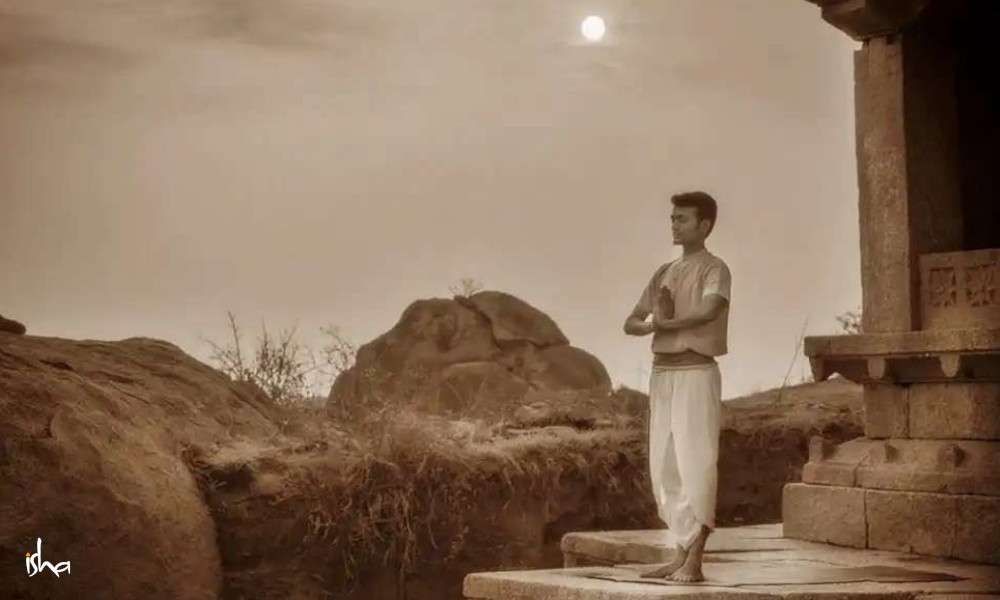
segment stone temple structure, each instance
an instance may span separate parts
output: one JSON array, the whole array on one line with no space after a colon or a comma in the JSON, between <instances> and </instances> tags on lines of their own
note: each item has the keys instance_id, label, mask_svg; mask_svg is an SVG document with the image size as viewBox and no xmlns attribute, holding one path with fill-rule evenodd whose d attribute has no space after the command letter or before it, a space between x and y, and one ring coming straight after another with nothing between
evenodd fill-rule
<instances>
[{"instance_id":1,"label":"stone temple structure","mask_svg":"<svg viewBox=\"0 0 1000 600\"><path fill-rule=\"evenodd\" d=\"M703 583L691 584L641 578L641 567L671 560L664 530L572 532L561 539L565 568L468 574L462 595L475 600L629 600L642 599L701 600L708 597L798 599L1000 600L1000 360L1000 151L1000 74L991 30L1000 22L1000 0L808 0L820 7L824 20L863 44L855 53L856 146L858 170L863 312L861 334L806 338L805 349L817 381L839 374L864 386L865 436L837 445L813 437L801 483L787 484L783 493L783 523L718 529L707 541Z\"/></svg>"},{"instance_id":2,"label":"stone temple structure","mask_svg":"<svg viewBox=\"0 0 1000 600\"><path fill-rule=\"evenodd\" d=\"M935 0L810 0L821 7L824 20L864 44L855 54L855 103L863 299L861 335L806 338L805 349L817 381L836 373L864 385L865 437L834 447L814 438L802 482L784 488L784 537L1000 564L1000 151L1000 74L990 30L1000 19L1000 3L989 1Z\"/></svg>"}]
</instances>

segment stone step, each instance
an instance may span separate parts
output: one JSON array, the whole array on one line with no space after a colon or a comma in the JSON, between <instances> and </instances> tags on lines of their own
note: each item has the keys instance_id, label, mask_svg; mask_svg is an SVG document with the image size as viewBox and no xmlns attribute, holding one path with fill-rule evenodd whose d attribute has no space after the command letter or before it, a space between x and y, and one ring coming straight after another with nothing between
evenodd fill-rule
<instances>
[{"instance_id":1,"label":"stone step","mask_svg":"<svg viewBox=\"0 0 1000 600\"><path fill-rule=\"evenodd\" d=\"M717 529L708 541L703 569L706 582L688 584L639 578L639 572L665 560L664 532L652 530L573 533L564 536L563 549L569 563L591 564L560 569L526 570L468 574L462 591L468 600L627 600L652 598L713 597L779 598L813 600L820 596L837 596L837 600L923 598L927 600L954 600L974 593L976 600L1000 600L1000 567L886 551L856 549L782 538L780 524Z\"/></svg>"},{"instance_id":2,"label":"stone step","mask_svg":"<svg viewBox=\"0 0 1000 600\"><path fill-rule=\"evenodd\" d=\"M575 532L564 535L561 541L561 547L564 557L564 566L569 567L588 565L605 565L625 563L663 563L669 560L670 548L667 541L667 530L654 530ZM727 528L719 528L707 539L706 553L725 552L744 552L764 550L780 551L808 547L814 543L782 538L782 525L778 523Z\"/></svg>"}]
</instances>

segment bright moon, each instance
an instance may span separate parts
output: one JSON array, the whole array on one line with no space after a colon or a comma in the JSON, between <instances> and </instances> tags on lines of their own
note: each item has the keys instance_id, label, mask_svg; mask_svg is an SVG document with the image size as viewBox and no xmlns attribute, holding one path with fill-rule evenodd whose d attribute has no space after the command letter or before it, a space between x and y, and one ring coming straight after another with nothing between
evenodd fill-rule
<instances>
[{"instance_id":1,"label":"bright moon","mask_svg":"<svg viewBox=\"0 0 1000 600\"><path fill-rule=\"evenodd\" d=\"M585 18L581 24L581 32L584 37L590 41L598 41L603 38L606 30L604 20L598 16L591 15Z\"/></svg>"}]
</instances>

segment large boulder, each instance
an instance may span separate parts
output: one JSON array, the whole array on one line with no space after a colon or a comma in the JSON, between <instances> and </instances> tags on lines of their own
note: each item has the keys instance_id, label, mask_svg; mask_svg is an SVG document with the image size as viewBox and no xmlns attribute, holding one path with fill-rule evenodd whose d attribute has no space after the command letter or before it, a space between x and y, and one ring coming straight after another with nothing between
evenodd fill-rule
<instances>
[{"instance_id":1,"label":"large boulder","mask_svg":"<svg viewBox=\"0 0 1000 600\"><path fill-rule=\"evenodd\" d=\"M0 512L0 556L16 557L35 550L38 537L42 540L42 560L54 563L70 561L71 572L58 578L46 571L29 578L23 561L0 560L0 580L4 598L112 598L213 599L219 595L223 581L215 527L196 478L187 466L186 455L241 438L267 438L277 432L267 400L250 388L232 382L221 373L197 361L167 342L138 338L115 342L78 341L30 336L0 335Z\"/></svg>"},{"instance_id":2,"label":"large boulder","mask_svg":"<svg viewBox=\"0 0 1000 600\"><path fill-rule=\"evenodd\" d=\"M455 300L472 307L487 318L490 324L494 338L499 342L529 341L541 347L564 345L570 343L553 320L549 316L510 294L496 291L482 291L467 298L458 296Z\"/></svg>"},{"instance_id":3,"label":"large boulder","mask_svg":"<svg viewBox=\"0 0 1000 600\"><path fill-rule=\"evenodd\" d=\"M529 391L558 391L574 390L586 393L609 393L611 384L607 371L596 357L570 344L566 337L548 315L512 295L495 291L483 291L468 297L417 300L405 309L398 322L387 332L359 349L354 366L340 375L331 389L327 407L333 412L363 410L369 400L379 400L379 406L387 399L437 412L478 416L508 414L514 410Z\"/></svg>"}]
</instances>

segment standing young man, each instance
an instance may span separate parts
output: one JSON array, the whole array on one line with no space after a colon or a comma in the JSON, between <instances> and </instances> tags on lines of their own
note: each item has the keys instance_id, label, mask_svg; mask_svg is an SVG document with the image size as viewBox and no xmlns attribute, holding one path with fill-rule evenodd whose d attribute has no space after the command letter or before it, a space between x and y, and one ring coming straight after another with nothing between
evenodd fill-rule
<instances>
[{"instance_id":1,"label":"standing young man","mask_svg":"<svg viewBox=\"0 0 1000 600\"><path fill-rule=\"evenodd\" d=\"M704 247L717 219L717 204L709 194L700 191L673 195L671 216L673 243L684 247L681 258L658 267L624 325L626 334L642 336L652 333L653 366L650 383L649 459L651 480L659 516L668 526L670 543L675 549L669 564L643 574L644 577L661 577L683 582L703 581L701 565L706 539L715 526L718 451L721 422L721 375L714 357L727 353L727 332L731 279L727 265Z\"/></svg>"}]
</instances>

